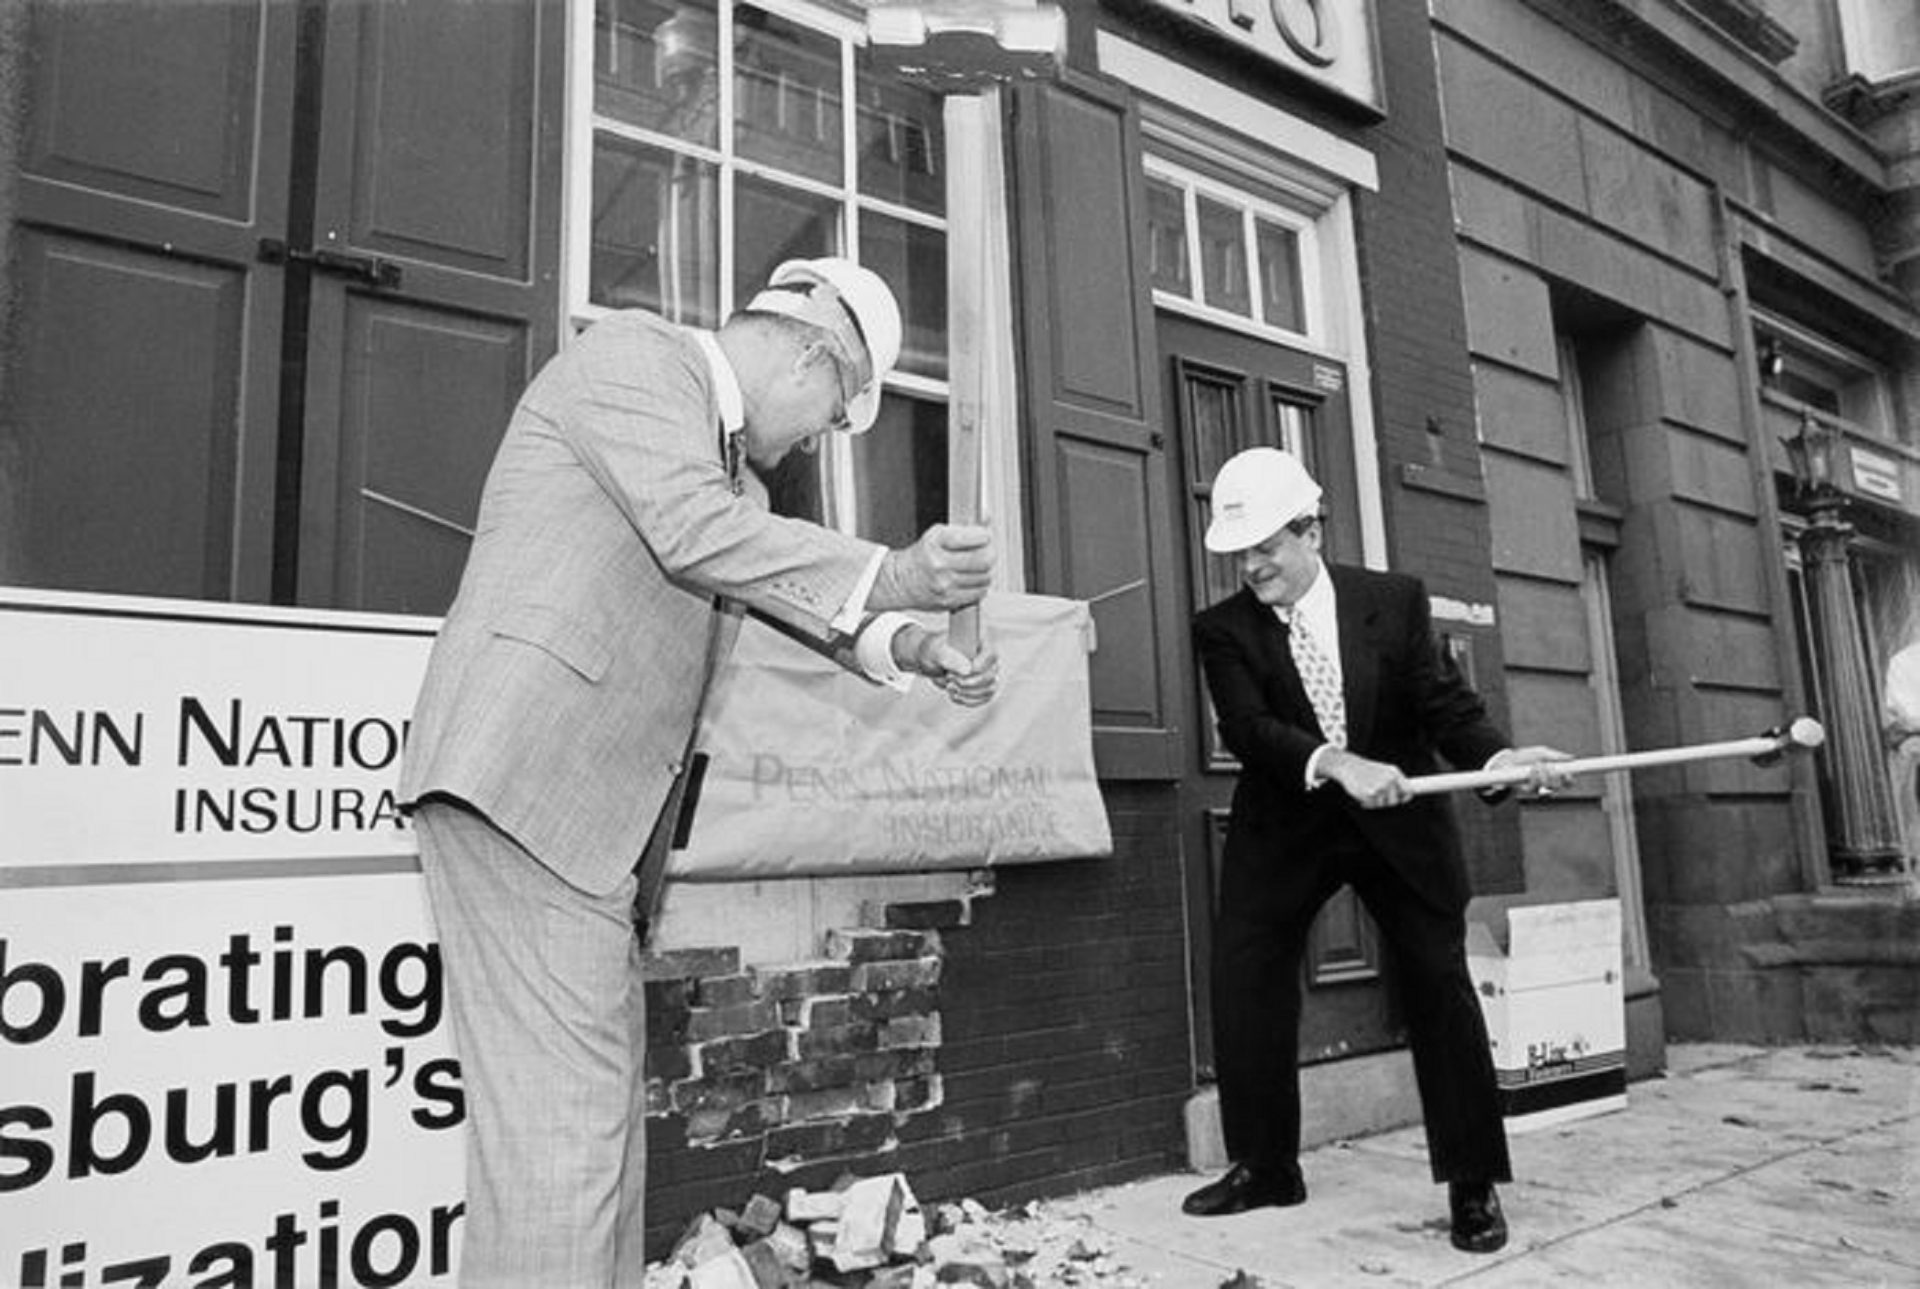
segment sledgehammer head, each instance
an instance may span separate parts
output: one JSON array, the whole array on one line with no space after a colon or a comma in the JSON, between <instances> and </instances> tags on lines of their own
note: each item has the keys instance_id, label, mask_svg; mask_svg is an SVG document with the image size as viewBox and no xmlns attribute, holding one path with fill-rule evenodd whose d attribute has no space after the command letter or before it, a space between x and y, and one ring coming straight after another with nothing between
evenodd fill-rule
<instances>
[{"instance_id":1,"label":"sledgehammer head","mask_svg":"<svg viewBox=\"0 0 1920 1289\"><path fill-rule=\"evenodd\" d=\"M1771 749L1754 757L1754 763L1761 766L1776 764L1788 751L1817 749L1824 743L1825 733L1821 723L1811 717L1801 716L1784 727L1775 726L1762 735L1775 743Z\"/></svg>"}]
</instances>

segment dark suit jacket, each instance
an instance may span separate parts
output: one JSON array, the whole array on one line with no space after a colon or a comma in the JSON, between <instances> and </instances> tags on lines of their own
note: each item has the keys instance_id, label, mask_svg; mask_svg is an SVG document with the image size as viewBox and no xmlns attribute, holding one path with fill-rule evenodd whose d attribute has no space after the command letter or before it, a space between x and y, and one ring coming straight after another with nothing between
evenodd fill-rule
<instances>
[{"instance_id":1,"label":"dark suit jacket","mask_svg":"<svg viewBox=\"0 0 1920 1289\"><path fill-rule=\"evenodd\" d=\"M1323 740L1274 611L1244 589L1195 616L1194 638L1225 743L1244 766L1234 796L1224 855L1223 900L1233 900L1248 882L1284 895L1291 884L1289 857L1358 833L1421 898L1446 911L1463 912L1471 893L1449 807L1442 795L1426 796L1390 810L1364 810L1336 784L1305 788L1306 761ZM1411 576L1328 565L1336 596L1349 750L1397 766L1409 777L1451 767L1477 768L1508 742L1432 635L1427 591Z\"/></svg>"}]
</instances>

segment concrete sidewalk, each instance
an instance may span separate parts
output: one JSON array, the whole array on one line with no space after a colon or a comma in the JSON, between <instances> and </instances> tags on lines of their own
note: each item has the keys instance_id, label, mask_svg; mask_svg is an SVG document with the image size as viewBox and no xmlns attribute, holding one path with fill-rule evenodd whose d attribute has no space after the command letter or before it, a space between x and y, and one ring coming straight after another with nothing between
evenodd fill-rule
<instances>
[{"instance_id":1,"label":"concrete sidewalk","mask_svg":"<svg viewBox=\"0 0 1920 1289\"><path fill-rule=\"evenodd\" d=\"M1216 1289L1242 1273L1261 1288L1344 1286L1729 1286L1920 1286L1920 1050L1813 1047L1770 1049L1716 1045L1671 1046L1666 1076L1629 1086L1628 1109L1514 1135L1516 1181L1501 1192L1513 1238L1505 1250L1481 1257L1456 1252L1447 1239L1445 1190L1429 1182L1423 1136L1418 1126L1316 1149L1302 1159L1311 1199L1304 1206L1215 1219L1185 1218L1178 1209L1183 1195L1206 1179L1184 1172L1032 1206L1034 1230L1083 1232L1076 1261L1041 1257L1029 1266L1036 1283Z\"/></svg>"}]
</instances>

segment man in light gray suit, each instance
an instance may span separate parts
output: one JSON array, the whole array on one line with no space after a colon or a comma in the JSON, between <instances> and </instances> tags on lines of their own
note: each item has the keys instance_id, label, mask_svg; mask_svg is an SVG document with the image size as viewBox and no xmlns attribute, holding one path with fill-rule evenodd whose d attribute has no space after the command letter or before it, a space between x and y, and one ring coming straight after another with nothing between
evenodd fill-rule
<instances>
[{"instance_id":1,"label":"man in light gray suit","mask_svg":"<svg viewBox=\"0 0 1920 1289\"><path fill-rule=\"evenodd\" d=\"M414 717L400 794L413 807L425 882L445 962L453 1035L462 1064L469 1119L463 1284L551 1288L641 1284L644 1261L644 1025L640 938L634 934L635 869L684 758L711 662L724 648L741 607L773 619L881 683L903 687L919 673L965 705L987 701L996 683L991 653L970 660L940 634L888 610L950 610L978 602L990 582L993 549L985 529L937 524L910 547L895 551L769 511L759 474L827 431L863 432L875 421L882 379L900 354L901 315L885 282L849 261L790 261L716 333L683 328L640 310L611 314L573 341L534 378L517 406L486 482L468 566L433 652Z\"/></svg>"}]
</instances>

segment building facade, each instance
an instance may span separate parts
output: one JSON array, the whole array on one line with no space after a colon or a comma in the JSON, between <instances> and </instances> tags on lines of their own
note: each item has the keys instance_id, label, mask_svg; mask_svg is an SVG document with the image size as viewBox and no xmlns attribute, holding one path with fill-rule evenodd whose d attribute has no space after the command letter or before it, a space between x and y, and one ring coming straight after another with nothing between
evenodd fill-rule
<instances>
[{"instance_id":1,"label":"building facade","mask_svg":"<svg viewBox=\"0 0 1920 1289\"><path fill-rule=\"evenodd\" d=\"M860 6L807 0L538 0L504 4L9 5L0 21L0 581L58 589L437 614L455 587L485 469L519 388L571 331L624 306L714 326L782 259L844 252L882 271L900 292L908 336L877 430L785 472L779 505L893 543L948 512L953 425L978 433L978 502L999 536L1009 584L1092 604L1094 744L1115 853L965 876L905 873L675 891L653 967L654 1227L664 1240L694 1211L887 1159L925 1195L1014 1199L1167 1169L1204 1133L1212 880L1235 768L1213 731L1185 623L1236 581L1201 545L1211 473L1237 449L1268 442L1300 451L1327 487L1332 555L1425 578L1445 642L1517 737L1583 752L1733 738L1810 709L1830 730L1825 754L1771 769L1725 763L1593 783L1557 802L1458 807L1484 919L1515 902L1622 898L1631 1066L1659 1069L1664 1036L1912 1035L1911 915L1876 678L1915 583L1915 117L1902 88L1920 66L1915 33L1866 3L1787 5L1457 0L1211 6L1174 0L1071 0L1050 57L1044 28L1003 28L989 76L929 76L920 51L874 44ZM1323 1138L1417 1114L1390 973L1359 906L1337 901L1320 921L1301 1037Z\"/></svg>"},{"instance_id":2,"label":"building facade","mask_svg":"<svg viewBox=\"0 0 1920 1289\"><path fill-rule=\"evenodd\" d=\"M1920 23L1906 6L1778 0L1651 4L1459 3L1432 6L1510 688L1516 705L1551 712L1566 745L1655 747L1732 738L1803 711L1823 721L1828 741L1817 756L1767 768L1729 760L1644 773L1527 817L1527 889L1617 889L1627 904L1629 995L1657 988L1668 1034L1758 1041L1832 1037L1913 1038L1913 837L1899 821L1915 785L1883 736L1883 682L1888 655L1915 636L1920 583L1920 494L1914 400L1913 84L1920 69Z\"/></svg>"}]
</instances>

